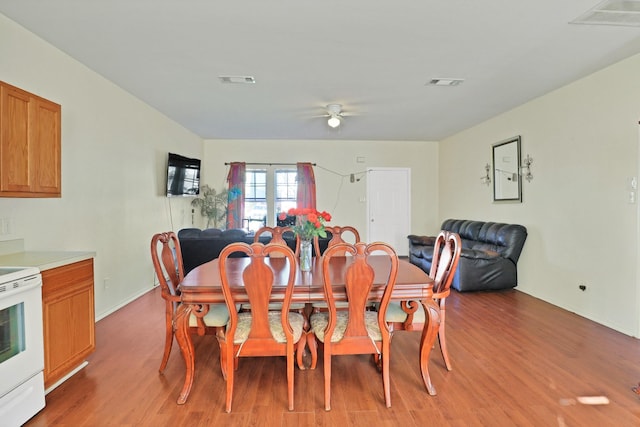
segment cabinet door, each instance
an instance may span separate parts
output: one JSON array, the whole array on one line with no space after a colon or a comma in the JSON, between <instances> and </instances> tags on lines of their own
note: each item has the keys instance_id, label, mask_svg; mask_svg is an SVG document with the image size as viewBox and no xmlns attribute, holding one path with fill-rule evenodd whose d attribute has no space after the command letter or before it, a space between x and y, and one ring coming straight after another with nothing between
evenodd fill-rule
<instances>
[{"instance_id":1,"label":"cabinet door","mask_svg":"<svg viewBox=\"0 0 640 427\"><path fill-rule=\"evenodd\" d=\"M61 197L61 106L0 81L0 196L11 197Z\"/></svg>"},{"instance_id":2,"label":"cabinet door","mask_svg":"<svg viewBox=\"0 0 640 427\"><path fill-rule=\"evenodd\" d=\"M81 364L95 349L94 283L93 274L93 259L91 259L48 270L42 271L43 285L43 317L45 360L44 374L45 380L45 388L49 387Z\"/></svg>"},{"instance_id":3,"label":"cabinet door","mask_svg":"<svg viewBox=\"0 0 640 427\"><path fill-rule=\"evenodd\" d=\"M0 191L7 192L29 192L31 187L31 177L30 170L33 166L30 160L29 114L31 97L28 93L10 86L0 85L0 187Z\"/></svg>"},{"instance_id":4,"label":"cabinet door","mask_svg":"<svg viewBox=\"0 0 640 427\"><path fill-rule=\"evenodd\" d=\"M34 166L33 172L32 191L39 193L46 193L59 196L61 193L61 141L60 116L61 110L59 105L43 99L38 99L32 104L36 111L33 126L33 132L34 142L31 146L33 151L31 156Z\"/></svg>"}]
</instances>

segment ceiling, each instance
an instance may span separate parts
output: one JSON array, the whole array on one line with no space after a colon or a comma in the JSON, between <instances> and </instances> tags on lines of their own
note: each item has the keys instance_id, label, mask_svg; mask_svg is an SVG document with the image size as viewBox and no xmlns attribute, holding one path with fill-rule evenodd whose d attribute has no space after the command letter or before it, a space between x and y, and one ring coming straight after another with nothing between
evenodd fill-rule
<instances>
[{"instance_id":1,"label":"ceiling","mask_svg":"<svg viewBox=\"0 0 640 427\"><path fill-rule=\"evenodd\" d=\"M0 0L0 12L203 138L230 139L432 140L442 139L625 58L640 52L640 27L568 24L595 6L599 0L543 0L531 1L495 0L401 0L381 2L366 0L335 1L265 0L224 1L210 0L55 0ZM341 103L346 116L339 127L331 130L323 116L327 104ZM220 76L254 76L254 84L222 84ZM465 80L458 86L431 86L426 84L433 78L457 78Z\"/></svg>"}]
</instances>

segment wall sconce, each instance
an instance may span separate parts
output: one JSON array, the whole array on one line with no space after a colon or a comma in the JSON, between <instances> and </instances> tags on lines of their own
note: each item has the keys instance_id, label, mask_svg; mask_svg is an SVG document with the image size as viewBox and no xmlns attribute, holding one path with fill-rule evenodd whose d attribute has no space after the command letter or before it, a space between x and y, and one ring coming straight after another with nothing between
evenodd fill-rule
<instances>
[{"instance_id":1,"label":"wall sconce","mask_svg":"<svg viewBox=\"0 0 640 427\"><path fill-rule=\"evenodd\" d=\"M531 172L531 165L534 159L527 154L526 158L523 161L521 168L521 173L524 178L530 183L533 178L533 176Z\"/></svg>"},{"instance_id":2,"label":"wall sconce","mask_svg":"<svg viewBox=\"0 0 640 427\"><path fill-rule=\"evenodd\" d=\"M481 177L480 179L482 184L489 186L491 183L491 178L489 173L491 169L490 165L487 163L485 166L486 175Z\"/></svg>"}]
</instances>

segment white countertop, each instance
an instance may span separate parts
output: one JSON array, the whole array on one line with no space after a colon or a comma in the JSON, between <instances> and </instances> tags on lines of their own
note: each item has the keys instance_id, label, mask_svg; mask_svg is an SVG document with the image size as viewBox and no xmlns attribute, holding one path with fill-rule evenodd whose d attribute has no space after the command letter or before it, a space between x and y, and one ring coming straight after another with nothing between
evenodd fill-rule
<instances>
[{"instance_id":1,"label":"white countertop","mask_svg":"<svg viewBox=\"0 0 640 427\"><path fill-rule=\"evenodd\" d=\"M23 251L0 256L0 266L10 266L37 267L42 271L81 261L95 257L95 252L90 252L80 251L76 252L62 251Z\"/></svg>"},{"instance_id":2,"label":"white countertop","mask_svg":"<svg viewBox=\"0 0 640 427\"><path fill-rule=\"evenodd\" d=\"M86 251L24 251L24 239L14 239L12 240L0 241L0 267L36 267L42 271L85 260L96 257L96 252Z\"/></svg>"}]
</instances>

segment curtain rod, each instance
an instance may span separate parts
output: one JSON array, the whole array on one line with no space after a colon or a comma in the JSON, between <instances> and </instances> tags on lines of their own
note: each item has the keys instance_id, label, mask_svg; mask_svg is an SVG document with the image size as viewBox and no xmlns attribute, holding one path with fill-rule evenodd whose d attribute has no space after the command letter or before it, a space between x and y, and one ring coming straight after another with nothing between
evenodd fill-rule
<instances>
[{"instance_id":1,"label":"curtain rod","mask_svg":"<svg viewBox=\"0 0 640 427\"><path fill-rule=\"evenodd\" d=\"M282 166L295 166L298 164L296 163L255 163L245 162L246 165L258 165L271 166L275 165ZM227 162L223 163L226 165L230 165L232 163ZM316 163L311 163L312 166L316 166Z\"/></svg>"}]
</instances>

